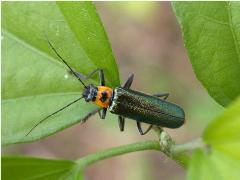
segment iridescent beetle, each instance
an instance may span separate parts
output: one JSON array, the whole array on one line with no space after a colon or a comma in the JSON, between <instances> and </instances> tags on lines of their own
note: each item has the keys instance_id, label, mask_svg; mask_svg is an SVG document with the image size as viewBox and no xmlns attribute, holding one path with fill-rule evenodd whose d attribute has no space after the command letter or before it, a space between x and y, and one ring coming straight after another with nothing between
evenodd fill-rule
<instances>
[{"instance_id":1,"label":"iridescent beetle","mask_svg":"<svg viewBox=\"0 0 240 180\"><path fill-rule=\"evenodd\" d=\"M102 108L99 113L101 119L105 119L107 108L112 113L118 115L118 120L120 131L124 131L125 118L136 120L137 127L141 135L145 134L151 129L153 125L170 128L177 128L183 125L185 120L185 116L184 112L182 108L172 103L165 101L169 95L168 93L161 93L153 95L148 95L141 92L135 91L130 89L131 83L132 85L134 75L132 74L125 83L122 87L112 88L105 86L105 82L104 73L102 69L97 69L91 73L86 77L79 73L73 70L67 63L59 54L53 46L49 40L47 40L51 48L61 60L69 69L69 72L75 76L80 82L84 87L84 89L81 97L70 103L62 108L51 114L46 117L36 124L26 135L30 134L32 130L45 120L66 108L80 100L84 98L86 102L92 102ZM95 73L99 73L100 82L100 86L96 86L92 84L86 86L83 81L84 78L86 80L92 77ZM141 122L146 123L151 125L147 129L144 133L141 126ZM164 99L160 99L161 96Z\"/></svg>"}]
</instances>

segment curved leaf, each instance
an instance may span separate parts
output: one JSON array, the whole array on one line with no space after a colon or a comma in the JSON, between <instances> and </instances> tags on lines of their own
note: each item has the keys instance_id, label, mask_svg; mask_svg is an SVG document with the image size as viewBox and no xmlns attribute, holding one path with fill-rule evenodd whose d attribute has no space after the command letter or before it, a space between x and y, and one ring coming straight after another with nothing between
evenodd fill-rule
<instances>
[{"instance_id":1,"label":"curved leaf","mask_svg":"<svg viewBox=\"0 0 240 180\"><path fill-rule=\"evenodd\" d=\"M195 180L202 180L207 179L212 180L239 179L240 159L240 123L240 96L230 107L225 110L225 112L209 125L206 129L203 137L205 141L209 146L206 152L199 150L195 151L190 163L188 174L188 179Z\"/></svg>"},{"instance_id":2,"label":"curved leaf","mask_svg":"<svg viewBox=\"0 0 240 180\"><path fill-rule=\"evenodd\" d=\"M97 68L103 68L106 73L106 79L107 85L114 87L120 85L118 70L107 38L100 20L96 12L94 5L90 2L60 2L56 4L55 2L2 2L2 68L2 99L2 143L7 144L31 141L47 136L78 122L97 108L89 103L81 102L74 105L47 120L34 130L29 136L25 136L30 129L41 119L74 100L80 97L83 87L74 77L68 73L68 69L65 66L53 52L46 41L44 34L46 34L59 53L69 64L72 67L79 72L86 75ZM98 84L98 79L97 77L90 81L85 82L90 83Z\"/></svg>"},{"instance_id":3,"label":"curved leaf","mask_svg":"<svg viewBox=\"0 0 240 180\"><path fill-rule=\"evenodd\" d=\"M29 179L54 180L58 179L59 180L65 180L69 179L74 180L74 179L78 180L83 179L83 173L79 172L77 168L75 168L76 163L72 161L62 160L57 160L45 159L29 157L3 157L2 160L2 178L5 179L12 179L16 180Z\"/></svg>"},{"instance_id":4,"label":"curved leaf","mask_svg":"<svg viewBox=\"0 0 240 180\"><path fill-rule=\"evenodd\" d=\"M240 155L239 151L240 147L240 110L240 97L238 100L234 103L220 116L208 126L204 133L204 140L209 146L208 151L204 152L200 150L195 151L190 163L188 174L188 179L200 180L203 179L214 179L218 180L231 179L239 179L240 159Z\"/></svg>"},{"instance_id":5,"label":"curved leaf","mask_svg":"<svg viewBox=\"0 0 240 180\"><path fill-rule=\"evenodd\" d=\"M74 34L76 38L81 45L88 56L95 65L103 69L109 82L108 84L114 87L116 87L120 85L119 81L119 77L116 63L115 63L111 48L107 38L106 39L106 34L99 18L96 12L94 5L90 3L68 2L58 2L57 4L61 11L69 26ZM77 17L81 17L80 19L76 18Z\"/></svg>"},{"instance_id":6,"label":"curved leaf","mask_svg":"<svg viewBox=\"0 0 240 180\"><path fill-rule=\"evenodd\" d=\"M238 179L239 177L240 161L228 156L225 154L219 151L213 149L212 151L208 153L201 150L195 151L192 158L190 163L189 166L187 177L188 180L207 180L205 179L212 180L219 180Z\"/></svg>"},{"instance_id":7,"label":"curved leaf","mask_svg":"<svg viewBox=\"0 0 240 180\"><path fill-rule=\"evenodd\" d=\"M208 126L204 133L204 140L209 144L215 148L231 156L240 160L240 108L240 97L239 97L236 102L235 102L220 116Z\"/></svg>"},{"instance_id":8,"label":"curved leaf","mask_svg":"<svg viewBox=\"0 0 240 180\"><path fill-rule=\"evenodd\" d=\"M196 75L199 80L204 86L212 97L220 104L224 106L228 105L232 101L240 94L240 19L240 3L236 2L174 2L172 5L179 23L182 29L184 42L191 62Z\"/></svg>"}]
</instances>

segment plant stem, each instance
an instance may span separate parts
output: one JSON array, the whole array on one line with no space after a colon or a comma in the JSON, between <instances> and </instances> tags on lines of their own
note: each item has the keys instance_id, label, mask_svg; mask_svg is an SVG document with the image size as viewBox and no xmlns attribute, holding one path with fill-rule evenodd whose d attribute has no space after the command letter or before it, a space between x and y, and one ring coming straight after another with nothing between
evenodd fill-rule
<instances>
[{"instance_id":1,"label":"plant stem","mask_svg":"<svg viewBox=\"0 0 240 180\"><path fill-rule=\"evenodd\" d=\"M106 150L100 151L86 156L77 160L76 162L81 168L82 169L98 161L106 159L112 157L128 153L133 152L145 150L155 150L160 151L160 146L158 141L142 141L144 142L139 142L131 144L121 146L113 148Z\"/></svg>"},{"instance_id":2,"label":"plant stem","mask_svg":"<svg viewBox=\"0 0 240 180\"><path fill-rule=\"evenodd\" d=\"M174 145L172 146L170 151L173 157L171 158L173 159L180 164L185 167L186 167L190 158L189 152L190 152L198 148L207 148L207 147L206 143L205 145L201 138L200 138L193 141L183 144L178 145Z\"/></svg>"},{"instance_id":3,"label":"plant stem","mask_svg":"<svg viewBox=\"0 0 240 180\"><path fill-rule=\"evenodd\" d=\"M206 147L206 143L205 145L201 138L200 138L198 139L197 139L193 141L183 144L173 146L172 149L172 153L175 154L179 154L187 151L191 151L198 148L202 148Z\"/></svg>"},{"instance_id":4,"label":"plant stem","mask_svg":"<svg viewBox=\"0 0 240 180\"><path fill-rule=\"evenodd\" d=\"M174 140L171 137L171 136L160 127L156 126L153 127L158 136L161 149L162 152L170 158L177 162L179 164L183 167L186 168L190 157L186 152L187 150L184 152L183 151L179 152L174 152L173 150L176 145L175 144ZM176 146L181 146L182 145L178 145Z\"/></svg>"},{"instance_id":5,"label":"plant stem","mask_svg":"<svg viewBox=\"0 0 240 180\"><path fill-rule=\"evenodd\" d=\"M203 148L205 145L201 139L198 139L194 141L184 144L179 145L175 145L175 143L169 134L168 134L159 127L154 127L155 131L156 131L159 138L159 141L155 141L149 140L121 146L101 151L88 155L77 160L76 159L77 167L78 169L82 170L88 166L96 162L112 157L128 153L146 150L154 150L163 152L166 155L178 163L183 167L186 168L190 158L190 155L187 153L190 151L197 148Z\"/></svg>"}]
</instances>

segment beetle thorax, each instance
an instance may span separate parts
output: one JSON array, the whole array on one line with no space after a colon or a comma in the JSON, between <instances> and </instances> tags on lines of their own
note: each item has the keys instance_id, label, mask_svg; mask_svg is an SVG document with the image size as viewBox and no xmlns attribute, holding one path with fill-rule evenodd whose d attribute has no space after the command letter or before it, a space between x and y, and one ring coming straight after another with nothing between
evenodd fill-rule
<instances>
[{"instance_id":1,"label":"beetle thorax","mask_svg":"<svg viewBox=\"0 0 240 180\"><path fill-rule=\"evenodd\" d=\"M97 87L91 84L87 86L86 87L83 91L83 96L86 102L92 101L93 102L97 105L104 108L108 108L111 102L111 99L113 95L113 89L109 87L105 86L99 86Z\"/></svg>"}]
</instances>

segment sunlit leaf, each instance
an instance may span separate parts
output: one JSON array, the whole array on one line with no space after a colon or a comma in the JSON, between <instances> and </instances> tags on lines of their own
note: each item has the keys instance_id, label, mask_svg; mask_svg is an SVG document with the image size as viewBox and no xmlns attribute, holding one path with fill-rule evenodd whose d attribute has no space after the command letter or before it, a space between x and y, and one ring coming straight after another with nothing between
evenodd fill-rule
<instances>
[{"instance_id":1,"label":"sunlit leaf","mask_svg":"<svg viewBox=\"0 0 240 180\"><path fill-rule=\"evenodd\" d=\"M240 97L230 107L226 109L224 113L214 120L207 128L204 133L204 141L208 144L205 148L205 153L201 150L197 150L194 154L192 158L189 166L188 179L195 180L202 180L206 179L213 180L219 180L238 179L239 175L240 163L240 133Z\"/></svg>"},{"instance_id":2,"label":"sunlit leaf","mask_svg":"<svg viewBox=\"0 0 240 180\"><path fill-rule=\"evenodd\" d=\"M240 94L240 25L240 2L226 2L174 2L172 5L178 21L183 33L183 38L192 66L197 77L207 90L212 97L220 104L224 106L228 105L232 101Z\"/></svg>"},{"instance_id":3,"label":"sunlit leaf","mask_svg":"<svg viewBox=\"0 0 240 180\"><path fill-rule=\"evenodd\" d=\"M188 180L226 180L233 179L231 180L238 179L239 177L240 161L233 158L219 151L213 149L212 151L208 152L204 152L201 150L199 150L194 153L189 166L187 177Z\"/></svg>"},{"instance_id":4,"label":"sunlit leaf","mask_svg":"<svg viewBox=\"0 0 240 180\"><path fill-rule=\"evenodd\" d=\"M211 123L205 131L204 134L204 140L213 147L231 156L240 160L240 108L240 98L238 98L224 113Z\"/></svg>"},{"instance_id":5,"label":"sunlit leaf","mask_svg":"<svg viewBox=\"0 0 240 180\"><path fill-rule=\"evenodd\" d=\"M68 71L66 67L53 52L46 41L45 34L62 57L77 71L85 75L98 68L103 68L106 73L106 84L112 87L120 85L117 67L108 40L101 22L94 6L91 2L50 2L3 2L2 5L2 109L2 143L7 144L31 141L42 138L81 121L89 112L93 111L97 107L89 103L81 102L74 105L47 120L36 128L27 136L25 136L32 127L43 118L60 108L81 96L83 87ZM93 83L98 85L99 81L96 75L92 81L86 81L86 83Z\"/></svg>"}]
</instances>

